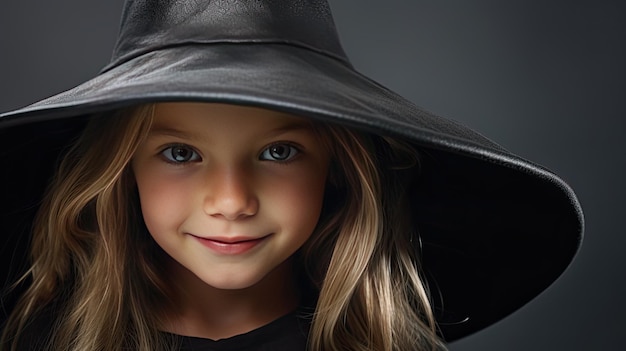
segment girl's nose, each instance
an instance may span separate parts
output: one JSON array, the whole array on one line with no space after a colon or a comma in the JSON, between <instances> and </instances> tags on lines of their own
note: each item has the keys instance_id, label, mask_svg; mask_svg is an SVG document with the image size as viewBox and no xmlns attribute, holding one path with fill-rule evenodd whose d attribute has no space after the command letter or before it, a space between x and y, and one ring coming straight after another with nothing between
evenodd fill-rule
<instances>
[{"instance_id":1,"label":"girl's nose","mask_svg":"<svg viewBox=\"0 0 626 351\"><path fill-rule=\"evenodd\" d=\"M207 178L208 188L204 203L204 211L209 215L215 217L222 217L228 220L237 220L256 215L258 210L259 204L250 180L245 171L241 170L229 170L227 171L217 171Z\"/></svg>"}]
</instances>

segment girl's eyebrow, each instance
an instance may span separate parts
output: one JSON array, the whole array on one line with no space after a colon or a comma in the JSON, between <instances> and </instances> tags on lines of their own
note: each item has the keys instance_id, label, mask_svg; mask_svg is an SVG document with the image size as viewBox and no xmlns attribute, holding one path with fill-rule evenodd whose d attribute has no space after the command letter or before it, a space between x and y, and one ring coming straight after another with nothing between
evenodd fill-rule
<instances>
[{"instance_id":1,"label":"girl's eyebrow","mask_svg":"<svg viewBox=\"0 0 626 351\"><path fill-rule=\"evenodd\" d=\"M272 129L266 134L269 136L273 136L282 134L293 131L312 131L313 129L311 123L307 121L294 121Z\"/></svg>"},{"instance_id":2,"label":"girl's eyebrow","mask_svg":"<svg viewBox=\"0 0 626 351\"><path fill-rule=\"evenodd\" d=\"M148 136L156 136L154 135L163 136L170 136L188 140L199 140L199 137L181 130L172 127L160 126L153 126L150 130Z\"/></svg>"},{"instance_id":3,"label":"girl's eyebrow","mask_svg":"<svg viewBox=\"0 0 626 351\"><path fill-rule=\"evenodd\" d=\"M188 140L198 140L203 139L198 136L169 126L157 126L152 127L149 132L149 136L170 136ZM264 133L267 137L271 137L293 131L313 131L312 124L307 121L297 121L295 122L290 122L272 129L265 133Z\"/></svg>"}]
</instances>

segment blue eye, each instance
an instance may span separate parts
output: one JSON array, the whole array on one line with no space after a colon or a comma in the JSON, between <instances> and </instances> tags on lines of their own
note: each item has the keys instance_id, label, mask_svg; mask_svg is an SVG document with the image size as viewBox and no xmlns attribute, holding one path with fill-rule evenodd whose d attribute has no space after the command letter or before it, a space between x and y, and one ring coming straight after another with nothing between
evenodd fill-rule
<instances>
[{"instance_id":1,"label":"blue eye","mask_svg":"<svg viewBox=\"0 0 626 351\"><path fill-rule=\"evenodd\" d=\"M262 160L277 161L287 161L297 155L300 151L295 147L291 145L287 144L274 144L265 149L261 154L259 158Z\"/></svg>"},{"instance_id":2,"label":"blue eye","mask_svg":"<svg viewBox=\"0 0 626 351\"><path fill-rule=\"evenodd\" d=\"M197 152L190 147L185 145L175 145L168 147L162 151L161 155L169 162L174 163L182 163L198 161L201 159Z\"/></svg>"}]
</instances>

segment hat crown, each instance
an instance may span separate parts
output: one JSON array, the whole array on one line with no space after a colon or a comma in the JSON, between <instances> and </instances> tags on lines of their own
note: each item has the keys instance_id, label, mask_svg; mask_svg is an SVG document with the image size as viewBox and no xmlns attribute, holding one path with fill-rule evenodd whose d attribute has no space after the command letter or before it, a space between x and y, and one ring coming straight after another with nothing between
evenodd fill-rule
<instances>
[{"instance_id":1,"label":"hat crown","mask_svg":"<svg viewBox=\"0 0 626 351\"><path fill-rule=\"evenodd\" d=\"M190 44L235 43L279 43L305 47L343 61L349 66L349 62L341 46L329 6L326 0L140 0L127 0L122 15L120 32L110 64L103 71L108 70L142 54L167 47Z\"/></svg>"}]
</instances>

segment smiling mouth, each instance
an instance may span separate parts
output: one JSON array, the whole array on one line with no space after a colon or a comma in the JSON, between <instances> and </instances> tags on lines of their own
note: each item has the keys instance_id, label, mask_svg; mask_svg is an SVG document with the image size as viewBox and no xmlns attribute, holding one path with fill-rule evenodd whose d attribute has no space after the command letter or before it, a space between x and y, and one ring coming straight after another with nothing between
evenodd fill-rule
<instances>
[{"instance_id":1,"label":"smiling mouth","mask_svg":"<svg viewBox=\"0 0 626 351\"><path fill-rule=\"evenodd\" d=\"M270 235L267 235L259 238L241 237L209 237L207 238L191 235L204 246L210 249L214 252L221 255L237 255L246 253L265 241Z\"/></svg>"}]
</instances>

